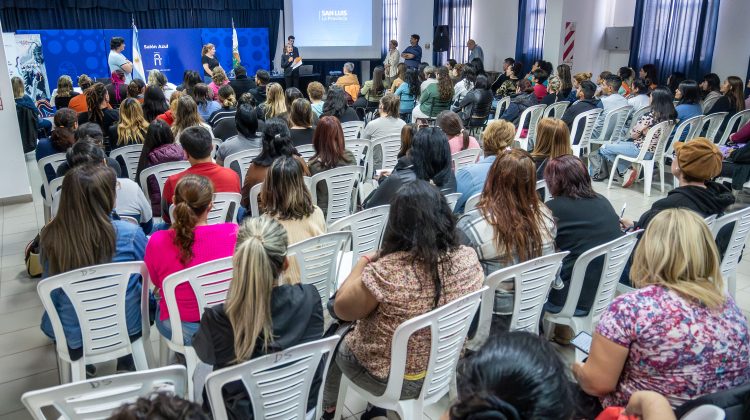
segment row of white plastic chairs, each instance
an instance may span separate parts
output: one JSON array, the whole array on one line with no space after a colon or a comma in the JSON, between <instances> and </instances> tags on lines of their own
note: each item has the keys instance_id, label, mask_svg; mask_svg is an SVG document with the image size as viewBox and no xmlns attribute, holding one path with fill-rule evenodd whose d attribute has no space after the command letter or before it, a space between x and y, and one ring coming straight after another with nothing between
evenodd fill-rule
<instances>
[{"instance_id":1,"label":"row of white plastic chairs","mask_svg":"<svg viewBox=\"0 0 750 420\"><path fill-rule=\"evenodd\" d=\"M142 262L107 264L73 271L43 280L38 287L43 304L51 316L61 368L61 383L67 382L67 366L73 367L73 381L81 381L85 376L85 364L102 362L132 353L139 371L156 365L150 350L148 314L149 273ZM402 378L408 339L417 330L428 327L432 330L430 361L421 394L416 400L399 401L401 380L390 381L383 396L371 395L344 378L338 404L343 406L347 391L356 391L373 404L398 411L402 418L418 418L425 404L434 403L446 394L455 378L455 369L469 325L481 298L482 303L478 331L470 343L481 344L489 332L495 291L502 282L514 281L514 307L510 328L537 333L547 295L567 252L542 257L494 272L485 279L485 288L401 325L394 335L390 378ZM303 418L311 377L323 353L331 352L339 337L332 337L211 373L205 382L216 418L225 418L220 388L227 382L241 379L249 390L257 416L265 419L263 409L272 409L289 414L288 418ZM635 246L637 231L592 249L580 256L574 265L567 300L560 313L545 313L545 322L568 325L576 332L585 331L591 333L602 312L609 306L625 264ZM306 240L290 247L289 253L299 264L303 283L314 284L318 290L324 307L336 286L346 252L352 252L350 264L363 254L379 248L388 214L388 205L358 213L340 222L339 231ZM224 301L232 273L231 257L193 267L170 276L164 281L163 294L170 312L173 336L167 343L171 349L186 355L188 378L192 378L198 360L192 348L183 345L179 316L174 291L179 284L190 283L201 309ZM83 393L80 385L28 392L22 399L34 414L38 405L54 403L63 414L78 410L76 414L86 418L85 413L114 409L115 393L71 400L66 393ZM51 291L61 287L71 299L79 317L84 345L82 359L71 362L63 330L50 297ZM737 259L750 230L750 208L707 221L716 233L727 223L736 222L722 268L725 279L735 275L725 270L732 266L735 272ZM124 309L124 291L132 274L139 274L144 282L142 301L143 330L141 338L131 343L128 337ZM604 265L591 310L584 316L576 316L575 311L587 266L595 259L604 256ZM288 372L278 365L306 371L306 379L291 383L285 379ZM274 386L283 398L269 397L263 386ZM188 380L188 397L199 398L200 390L194 390L192 380ZM142 387L130 389L136 393L148 388L145 381ZM351 241L352 251L345 251L346 241ZM118 381L99 379L108 385Z\"/></svg>"}]
</instances>

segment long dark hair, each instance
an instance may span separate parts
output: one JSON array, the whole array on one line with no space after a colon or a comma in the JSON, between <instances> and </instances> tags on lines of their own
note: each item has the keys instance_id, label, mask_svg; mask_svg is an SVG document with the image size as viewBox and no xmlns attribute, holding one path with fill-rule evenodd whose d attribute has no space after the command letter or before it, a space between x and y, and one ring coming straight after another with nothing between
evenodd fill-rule
<instances>
[{"instance_id":1,"label":"long dark hair","mask_svg":"<svg viewBox=\"0 0 750 420\"><path fill-rule=\"evenodd\" d=\"M468 131L464 129L463 123L458 114L450 110L446 110L437 115L436 120L436 125L441 128L446 135L450 138L460 135L462 135L463 141L461 150L465 150L469 147L470 141L470 137Z\"/></svg>"},{"instance_id":2,"label":"long dark hair","mask_svg":"<svg viewBox=\"0 0 750 420\"><path fill-rule=\"evenodd\" d=\"M148 86L145 91L142 106L144 117L147 122L153 121L157 116L166 112L169 108L163 91L161 88L154 86Z\"/></svg>"},{"instance_id":3,"label":"long dark hair","mask_svg":"<svg viewBox=\"0 0 750 420\"><path fill-rule=\"evenodd\" d=\"M538 419L565 420L573 418L576 411L576 399L573 384L568 380L567 369L556 350L548 341L527 332L516 331L504 334L491 336L478 352L462 360L457 371L457 385L458 397L449 411L451 420L490 419Z\"/></svg>"},{"instance_id":4,"label":"long dark hair","mask_svg":"<svg viewBox=\"0 0 750 420\"><path fill-rule=\"evenodd\" d=\"M437 69L437 74L438 84L437 82L439 100L444 101L449 101L453 97L454 91L453 84L451 80L449 75L449 71L446 67L442 66Z\"/></svg>"},{"instance_id":5,"label":"long dark hair","mask_svg":"<svg viewBox=\"0 0 750 420\"><path fill-rule=\"evenodd\" d=\"M567 197L575 199L586 198L595 198L596 194L592 187L591 180L587 168L579 158L570 154L567 154L550 159L544 168L544 177L550 193L554 197Z\"/></svg>"},{"instance_id":6,"label":"long dark hair","mask_svg":"<svg viewBox=\"0 0 750 420\"><path fill-rule=\"evenodd\" d=\"M72 146L75 141L75 136L74 127L77 120L77 113L73 109L67 108L62 108L55 113L54 120L54 124L55 128L50 136L50 140L55 149L59 152L65 152L68 148Z\"/></svg>"},{"instance_id":7,"label":"long dark hair","mask_svg":"<svg viewBox=\"0 0 750 420\"><path fill-rule=\"evenodd\" d=\"M693 80L685 80L678 84L677 88L681 93L681 97L678 104L700 104L700 91L697 82Z\"/></svg>"},{"instance_id":8,"label":"long dark hair","mask_svg":"<svg viewBox=\"0 0 750 420\"><path fill-rule=\"evenodd\" d=\"M440 128L434 127L419 129L414 137L409 155L411 156L417 178L429 181L433 181L437 186L441 188L453 178L451 154L446 134Z\"/></svg>"},{"instance_id":9,"label":"long dark hair","mask_svg":"<svg viewBox=\"0 0 750 420\"><path fill-rule=\"evenodd\" d=\"M654 118L656 124L665 121L677 119L677 113L673 101L672 93L667 86L657 86L651 93L651 112Z\"/></svg>"},{"instance_id":10,"label":"long dark hair","mask_svg":"<svg viewBox=\"0 0 750 420\"><path fill-rule=\"evenodd\" d=\"M264 210L269 216L282 220L299 220L310 216L314 211L314 206L311 195L304 183L304 170L301 162L290 156L282 156L272 162L261 189L261 200Z\"/></svg>"},{"instance_id":11,"label":"long dark hair","mask_svg":"<svg viewBox=\"0 0 750 420\"><path fill-rule=\"evenodd\" d=\"M322 116L319 120L314 132L312 142L315 152L314 156L310 160L310 162L317 161L326 169L336 168L340 161L345 158L345 145L343 132L341 124L335 117L329 116Z\"/></svg>"},{"instance_id":12,"label":"long dark hair","mask_svg":"<svg viewBox=\"0 0 750 420\"><path fill-rule=\"evenodd\" d=\"M377 96L381 96L385 91L385 87L383 83L384 75L384 70L383 66L376 66L373 71L372 86L372 90Z\"/></svg>"},{"instance_id":13,"label":"long dark hair","mask_svg":"<svg viewBox=\"0 0 750 420\"><path fill-rule=\"evenodd\" d=\"M400 133L401 143L401 147L397 155L399 159L407 155L408 152L410 151L413 139L418 129L416 123L406 123L402 128Z\"/></svg>"},{"instance_id":14,"label":"long dark hair","mask_svg":"<svg viewBox=\"0 0 750 420\"><path fill-rule=\"evenodd\" d=\"M257 115L254 108L249 103L243 103L238 106L235 116L235 125L239 134L246 138L257 138L256 133L259 126Z\"/></svg>"},{"instance_id":15,"label":"long dark hair","mask_svg":"<svg viewBox=\"0 0 750 420\"><path fill-rule=\"evenodd\" d=\"M340 119L346 111L348 107L345 91L340 86L334 85L329 88L324 104L322 115L328 115L336 117Z\"/></svg>"},{"instance_id":16,"label":"long dark hair","mask_svg":"<svg viewBox=\"0 0 750 420\"><path fill-rule=\"evenodd\" d=\"M647 74L644 78L649 86L653 84L658 84L658 74L656 66L653 64L644 64L641 69Z\"/></svg>"},{"instance_id":17,"label":"long dark hair","mask_svg":"<svg viewBox=\"0 0 750 420\"><path fill-rule=\"evenodd\" d=\"M420 83L419 76L417 70L411 67L406 70L406 73L404 82L408 84L409 90L409 94L416 98L420 97L419 96L420 90Z\"/></svg>"},{"instance_id":18,"label":"long dark hair","mask_svg":"<svg viewBox=\"0 0 750 420\"><path fill-rule=\"evenodd\" d=\"M150 124L145 136L143 146L139 160L136 175L136 180L140 183L140 175L144 168L145 169L148 162L148 157L151 151L152 151L160 146L174 143L174 136L169 125L164 120L156 119Z\"/></svg>"},{"instance_id":19,"label":"long dark hair","mask_svg":"<svg viewBox=\"0 0 750 420\"><path fill-rule=\"evenodd\" d=\"M741 111L745 109L744 94L744 90L745 86L741 78L734 76L729 76L727 79L727 83L729 84L729 88L725 95L729 99L731 108L735 112Z\"/></svg>"},{"instance_id":20,"label":"long dark hair","mask_svg":"<svg viewBox=\"0 0 750 420\"><path fill-rule=\"evenodd\" d=\"M435 292L433 307L437 307L440 302L442 287L441 274L449 271L442 260L444 256L457 249L459 244L456 234L456 221L445 199L438 189L426 181L418 180L403 185L391 200L391 208L379 255L380 257L397 252L408 252L412 257L412 264L421 266L430 276L434 284Z\"/></svg>"},{"instance_id":21,"label":"long dark hair","mask_svg":"<svg viewBox=\"0 0 750 420\"><path fill-rule=\"evenodd\" d=\"M291 156L297 153L291 140L291 135L286 121L280 118L272 118L267 120L263 131L262 144L262 151L252 162L252 164L269 167L275 159L281 156Z\"/></svg>"}]
</instances>

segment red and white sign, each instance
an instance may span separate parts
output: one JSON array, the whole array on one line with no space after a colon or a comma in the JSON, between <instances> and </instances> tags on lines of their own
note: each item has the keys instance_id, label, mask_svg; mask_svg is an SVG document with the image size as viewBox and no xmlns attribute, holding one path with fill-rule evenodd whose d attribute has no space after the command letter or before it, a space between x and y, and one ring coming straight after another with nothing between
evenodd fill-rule
<instances>
[{"instance_id":1,"label":"red and white sign","mask_svg":"<svg viewBox=\"0 0 750 420\"><path fill-rule=\"evenodd\" d=\"M572 66L574 55L574 46L576 26L576 22L565 22L564 35L562 45L563 52L562 57L562 62Z\"/></svg>"}]
</instances>

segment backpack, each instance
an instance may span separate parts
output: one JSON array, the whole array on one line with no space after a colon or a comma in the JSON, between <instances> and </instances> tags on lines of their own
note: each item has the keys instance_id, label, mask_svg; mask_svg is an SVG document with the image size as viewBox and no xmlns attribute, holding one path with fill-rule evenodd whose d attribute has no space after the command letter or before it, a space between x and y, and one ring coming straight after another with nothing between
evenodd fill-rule
<instances>
[{"instance_id":1,"label":"backpack","mask_svg":"<svg viewBox=\"0 0 750 420\"><path fill-rule=\"evenodd\" d=\"M592 179L607 179L609 176L609 163L597 150L587 154L589 171Z\"/></svg>"}]
</instances>

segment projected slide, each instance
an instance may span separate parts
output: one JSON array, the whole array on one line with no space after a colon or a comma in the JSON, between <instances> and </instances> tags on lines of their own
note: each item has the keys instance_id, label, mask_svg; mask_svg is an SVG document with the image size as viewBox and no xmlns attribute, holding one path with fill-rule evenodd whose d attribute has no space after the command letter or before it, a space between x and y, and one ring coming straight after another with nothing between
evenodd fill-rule
<instances>
[{"instance_id":1,"label":"projected slide","mask_svg":"<svg viewBox=\"0 0 750 420\"><path fill-rule=\"evenodd\" d=\"M295 45L299 47L334 47L357 46L370 46L372 42L372 0L293 0L293 14Z\"/></svg>"}]
</instances>

